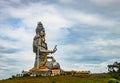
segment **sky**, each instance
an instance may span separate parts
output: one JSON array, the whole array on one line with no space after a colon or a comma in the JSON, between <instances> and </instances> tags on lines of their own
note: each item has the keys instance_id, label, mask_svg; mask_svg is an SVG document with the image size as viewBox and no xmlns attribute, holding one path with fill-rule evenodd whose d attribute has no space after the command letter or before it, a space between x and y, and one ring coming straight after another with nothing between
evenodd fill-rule
<instances>
[{"instance_id":1,"label":"sky","mask_svg":"<svg viewBox=\"0 0 120 83\"><path fill-rule=\"evenodd\" d=\"M34 55L32 46L33 40L34 35L35 37L35 30L37 26L37 23L41 21L42 22L46 32L46 41L48 45L48 49L52 50L56 44L57 46L58 51L54 54L51 55L55 57L56 61L60 63L62 69L65 70L74 70L83 71L89 70L93 73L99 73L108 72L107 65L110 64L114 63L116 61L120 62L120 4L120 0L0 0L0 79L4 79L16 74L21 73L22 69L27 71L33 67L34 65L35 57L35 53Z\"/></svg>"}]
</instances>

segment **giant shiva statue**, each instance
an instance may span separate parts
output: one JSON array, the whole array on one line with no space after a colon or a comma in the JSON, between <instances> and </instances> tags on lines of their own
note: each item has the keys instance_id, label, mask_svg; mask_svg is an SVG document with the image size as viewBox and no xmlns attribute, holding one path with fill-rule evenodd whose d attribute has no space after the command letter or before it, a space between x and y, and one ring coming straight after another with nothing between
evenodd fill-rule
<instances>
[{"instance_id":1,"label":"giant shiva statue","mask_svg":"<svg viewBox=\"0 0 120 83\"><path fill-rule=\"evenodd\" d=\"M34 66L34 68L38 69L44 67L47 61L47 55L50 54L55 53L57 49L56 46L55 46L53 50L48 50L47 43L45 41L45 37L46 33L45 35L45 30L41 22L38 22L38 24L36 30L36 34L33 39L33 51L36 55Z\"/></svg>"}]
</instances>

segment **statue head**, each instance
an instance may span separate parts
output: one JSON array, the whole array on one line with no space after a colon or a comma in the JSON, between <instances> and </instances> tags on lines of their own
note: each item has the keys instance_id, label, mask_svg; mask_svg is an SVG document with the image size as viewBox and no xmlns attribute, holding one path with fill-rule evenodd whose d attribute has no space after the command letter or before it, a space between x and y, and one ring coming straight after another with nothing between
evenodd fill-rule
<instances>
[{"instance_id":1,"label":"statue head","mask_svg":"<svg viewBox=\"0 0 120 83\"><path fill-rule=\"evenodd\" d=\"M38 22L38 26L44 27L42 26L44 25L40 22Z\"/></svg>"},{"instance_id":2,"label":"statue head","mask_svg":"<svg viewBox=\"0 0 120 83\"><path fill-rule=\"evenodd\" d=\"M45 36L45 30L42 23L40 22L39 21L36 29L36 34L41 36Z\"/></svg>"}]
</instances>

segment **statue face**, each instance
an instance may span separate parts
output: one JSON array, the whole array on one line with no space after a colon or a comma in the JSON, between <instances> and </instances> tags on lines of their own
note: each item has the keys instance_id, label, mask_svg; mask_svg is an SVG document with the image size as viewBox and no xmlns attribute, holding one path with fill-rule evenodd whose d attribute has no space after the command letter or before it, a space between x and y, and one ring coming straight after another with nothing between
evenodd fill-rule
<instances>
[{"instance_id":1,"label":"statue face","mask_svg":"<svg viewBox=\"0 0 120 83\"><path fill-rule=\"evenodd\" d=\"M39 36L45 36L45 31L43 30L41 30L39 34L41 35Z\"/></svg>"},{"instance_id":2,"label":"statue face","mask_svg":"<svg viewBox=\"0 0 120 83\"><path fill-rule=\"evenodd\" d=\"M43 25L42 24L38 24L39 27L43 27Z\"/></svg>"}]
</instances>

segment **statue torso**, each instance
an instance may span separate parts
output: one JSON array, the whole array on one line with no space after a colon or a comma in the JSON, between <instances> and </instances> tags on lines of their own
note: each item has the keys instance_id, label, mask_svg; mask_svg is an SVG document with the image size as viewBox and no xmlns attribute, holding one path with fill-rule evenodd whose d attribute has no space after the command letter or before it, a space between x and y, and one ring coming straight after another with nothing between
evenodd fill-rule
<instances>
[{"instance_id":1,"label":"statue torso","mask_svg":"<svg viewBox=\"0 0 120 83\"><path fill-rule=\"evenodd\" d=\"M33 42L33 51L36 53L38 45L40 49L43 50L47 50L47 43L43 40L45 39L43 39L39 36L35 36Z\"/></svg>"}]
</instances>

